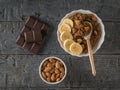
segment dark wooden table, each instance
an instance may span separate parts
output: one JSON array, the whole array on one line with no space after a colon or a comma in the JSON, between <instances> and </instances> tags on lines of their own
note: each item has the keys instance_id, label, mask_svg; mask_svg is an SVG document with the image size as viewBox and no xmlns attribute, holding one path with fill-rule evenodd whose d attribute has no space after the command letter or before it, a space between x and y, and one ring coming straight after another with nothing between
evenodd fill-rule
<instances>
[{"instance_id":1,"label":"dark wooden table","mask_svg":"<svg viewBox=\"0 0 120 90\"><path fill-rule=\"evenodd\" d=\"M0 90L71 90L120 90L120 0L0 0ZM82 9L80 8L90 10L96 13L103 21L104 22L106 35L105 36L105 40L102 46L98 52L94 55L95 59L95 64L97 72L97 76L93 77L91 73L91 69L88 57L81 57L83 58L74 57L66 53L60 46L57 40L57 34L56 36L57 28L58 24L63 16L67 13L73 10L78 9ZM26 51L25 51L15 44L15 40L24 24L26 19L26 18L31 15L35 16L37 17L43 21L47 22L51 27L51 32L47 39L46 40L40 54L38 55L34 55ZM41 80L39 76L38 69L40 62L45 58L49 56L56 56L62 59L66 63L68 70L67 76L63 82L57 85L48 85Z\"/></svg>"}]
</instances>

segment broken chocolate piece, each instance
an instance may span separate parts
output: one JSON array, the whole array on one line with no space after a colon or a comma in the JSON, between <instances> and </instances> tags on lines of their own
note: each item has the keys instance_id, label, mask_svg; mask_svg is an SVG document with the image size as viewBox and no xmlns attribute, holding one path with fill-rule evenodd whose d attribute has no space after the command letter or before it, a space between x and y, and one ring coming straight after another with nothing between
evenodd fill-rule
<instances>
[{"instance_id":1,"label":"broken chocolate piece","mask_svg":"<svg viewBox=\"0 0 120 90\"><path fill-rule=\"evenodd\" d=\"M16 41L17 44L22 47L25 41L24 37L20 36L19 35Z\"/></svg>"},{"instance_id":2,"label":"broken chocolate piece","mask_svg":"<svg viewBox=\"0 0 120 90\"><path fill-rule=\"evenodd\" d=\"M39 44L35 43L33 43L33 44L30 51L35 54L39 53L40 49L41 46Z\"/></svg>"},{"instance_id":3,"label":"broken chocolate piece","mask_svg":"<svg viewBox=\"0 0 120 90\"><path fill-rule=\"evenodd\" d=\"M27 20L25 25L31 29L32 27L33 29L33 25L35 24L36 19L34 17L30 16Z\"/></svg>"},{"instance_id":4,"label":"broken chocolate piece","mask_svg":"<svg viewBox=\"0 0 120 90\"><path fill-rule=\"evenodd\" d=\"M29 28L24 26L21 31L22 32L20 32L22 36L24 36L24 32L27 32L31 30Z\"/></svg>"},{"instance_id":5,"label":"broken chocolate piece","mask_svg":"<svg viewBox=\"0 0 120 90\"><path fill-rule=\"evenodd\" d=\"M23 28L19 36L18 37L17 41L15 42L22 47L22 48L27 50L31 52L36 54L39 53L40 48L42 45L49 31L49 26L41 21L31 16L27 19L27 20L24 27ZM21 39L22 36L22 41Z\"/></svg>"},{"instance_id":6,"label":"broken chocolate piece","mask_svg":"<svg viewBox=\"0 0 120 90\"><path fill-rule=\"evenodd\" d=\"M41 28L43 25L44 24L40 21L36 20L35 25L34 23L33 29L39 31L37 30L41 30Z\"/></svg>"},{"instance_id":7,"label":"broken chocolate piece","mask_svg":"<svg viewBox=\"0 0 120 90\"><path fill-rule=\"evenodd\" d=\"M24 49L25 49L29 51L31 48L33 44L34 43L30 43L24 42L23 46L21 47Z\"/></svg>"},{"instance_id":8,"label":"broken chocolate piece","mask_svg":"<svg viewBox=\"0 0 120 90\"><path fill-rule=\"evenodd\" d=\"M44 30L46 33L47 35L50 29L48 25L45 25L44 28L41 29Z\"/></svg>"},{"instance_id":9,"label":"broken chocolate piece","mask_svg":"<svg viewBox=\"0 0 120 90\"><path fill-rule=\"evenodd\" d=\"M42 41L42 34L40 30L32 30L33 32L33 36L34 34L35 40L33 41L38 42Z\"/></svg>"}]
</instances>

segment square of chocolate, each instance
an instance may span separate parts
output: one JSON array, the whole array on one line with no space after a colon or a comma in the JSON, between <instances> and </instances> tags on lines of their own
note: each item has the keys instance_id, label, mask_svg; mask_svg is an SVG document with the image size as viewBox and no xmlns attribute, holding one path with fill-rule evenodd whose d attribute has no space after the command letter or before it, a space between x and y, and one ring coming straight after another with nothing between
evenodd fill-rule
<instances>
[{"instance_id":1,"label":"square of chocolate","mask_svg":"<svg viewBox=\"0 0 120 90\"><path fill-rule=\"evenodd\" d=\"M37 20L36 19L35 25L34 23L33 29L38 31L39 29L40 31L43 24L41 21Z\"/></svg>"},{"instance_id":2,"label":"square of chocolate","mask_svg":"<svg viewBox=\"0 0 120 90\"><path fill-rule=\"evenodd\" d=\"M27 20L25 25L31 29L32 28L33 28L34 23L35 25L36 19L34 17L30 16Z\"/></svg>"},{"instance_id":3,"label":"square of chocolate","mask_svg":"<svg viewBox=\"0 0 120 90\"><path fill-rule=\"evenodd\" d=\"M26 43L33 42L35 41L35 36L33 31L31 30L32 31L24 32L25 41L28 42Z\"/></svg>"},{"instance_id":4,"label":"square of chocolate","mask_svg":"<svg viewBox=\"0 0 120 90\"><path fill-rule=\"evenodd\" d=\"M30 29L29 28L24 26L21 31L20 33L23 37L24 35L24 33L30 31Z\"/></svg>"},{"instance_id":5,"label":"square of chocolate","mask_svg":"<svg viewBox=\"0 0 120 90\"><path fill-rule=\"evenodd\" d=\"M43 28L40 30L44 30L46 33L47 35L50 29L48 25L46 23Z\"/></svg>"},{"instance_id":6,"label":"square of chocolate","mask_svg":"<svg viewBox=\"0 0 120 90\"><path fill-rule=\"evenodd\" d=\"M24 42L23 46L22 47L22 48L27 50L30 51L33 44L34 43L30 43Z\"/></svg>"},{"instance_id":7,"label":"square of chocolate","mask_svg":"<svg viewBox=\"0 0 120 90\"><path fill-rule=\"evenodd\" d=\"M36 43L33 43L33 44L30 51L31 52L35 54L38 54L40 50L41 47L42 46Z\"/></svg>"},{"instance_id":8,"label":"square of chocolate","mask_svg":"<svg viewBox=\"0 0 120 90\"><path fill-rule=\"evenodd\" d=\"M34 41L37 42L41 41L43 38L42 39L42 34L40 30L31 30L33 31L33 35L35 39Z\"/></svg>"},{"instance_id":9,"label":"square of chocolate","mask_svg":"<svg viewBox=\"0 0 120 90\"><path fill-rule=\"evenodd\" d=\"M22 47L25 41L25 40L23 36L19 35L16 41L17 44Z\"/></svg>"}]
</instances>

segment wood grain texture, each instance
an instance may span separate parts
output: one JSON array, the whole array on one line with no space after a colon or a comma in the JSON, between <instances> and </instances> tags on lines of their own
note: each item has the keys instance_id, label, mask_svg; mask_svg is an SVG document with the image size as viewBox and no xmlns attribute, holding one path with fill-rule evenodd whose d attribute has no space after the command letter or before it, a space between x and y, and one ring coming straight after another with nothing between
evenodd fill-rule
<instances>
[{"instance_id":1,"label":"wood grain texture","mask_svg":"<svg viewBox=\"0 0 120 90\"><path fill-rule=\"evenodd\" d=\"M99 89L95 88L40 88L42 87L36 88L29 88L31 87L26 88L28 87L22 88L18 87L20 88L0 88L0 90L119 90L119 88L103 88Z\"/></svg>"},{"instance_id":2,"label":"wood grain texture","mask_svg":"<svg viewBox=\"0 0 120 90\"><path fill-rule=\"evenodd\" d=\"M41 0L10 0L6 0L8 1L1 0L0 3L0 20L5 21L20 21L24 20L24 18L30 15L35 15L45 19L47 18L51 18L57 20L57 19L61 19L65 14L73 10L80 9L87 9L92 11L96 13L104 20L115 20L120 21L120 16L119 18L120 10L120 6L119 8L120 3L119 0L108 0L110 1L102 0L85 0L87 1L81 0L72 0L68 1L62 0L45 0L47 1Z\"/></svg>"},{"instance_id":3,"label":"wood grain texture","mask_svg":"<svg viewBox=\"0 0 120 90\"><path fill-rule=\"evenodd\" d=\"M114 56L102 55L104 56L99 55L95 56L95 64L97 72L97 76L95 77L92 76L91 69L88 57L80 58L73 57L69 55L55 55L60 58L66 63L68 71L67 76L63 82L57 85L50 85L46 84L41 80L39 76L38 69L40 63L43 59L47 57L47 55L11 55L5 56L7 55L1 55L0 58L0 76L1 76L2 80L0 81L1 85L0 86L1 88L9 87L17 87L15 88L23 87L27 87L36 88L34 87L41 88L46 88L44 87L51 88L109 88L120 88L119 84L120 82L120 56L118 55ZM2 78L3 77L4 75L4 78ZM49 54L48 56L50 56Z\"/></svg>"}]
</instances>

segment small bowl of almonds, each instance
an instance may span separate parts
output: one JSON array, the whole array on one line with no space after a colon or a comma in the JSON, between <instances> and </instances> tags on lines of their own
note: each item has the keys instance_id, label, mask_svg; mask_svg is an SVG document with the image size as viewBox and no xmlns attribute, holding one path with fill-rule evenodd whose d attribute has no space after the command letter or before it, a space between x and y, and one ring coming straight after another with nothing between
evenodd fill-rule
<instances>
[{"instance_id":1,"label":"small bowl of almonds","mask_svg":"<svg viewBox=\"0 0 120 90\"><path fill-rule=\"evenodd\" d=\"M39 67L39 74L41 78L45 83L50 84L57 84L61 82L65 79L67 73L67 69L65 64L60 58L52 56L53 57L48 57L44 59L41 63Z\"/></svg>"},{"instance_id":2,"label":"small bowl of almonds","mask_svg":"<svg viewBox=\"0 0 120 90\"><path fill-rule=\"evenodd\" d=\"M86 33L92 30L91 38L90 39L91 47L93 51L94 54L99 48L100 50L100 48L104 41L105 34L104 25L101 19L94 13L88 10L85 10L81 9L79 10L75 10L65 15L61 20L58 26L57 34L58 40L59 43L62 48L68 53L74 56L80 57L84 56L88 56L88 50L87 43L84 37L85 37Z\"/></svg>"}]
</instances>

